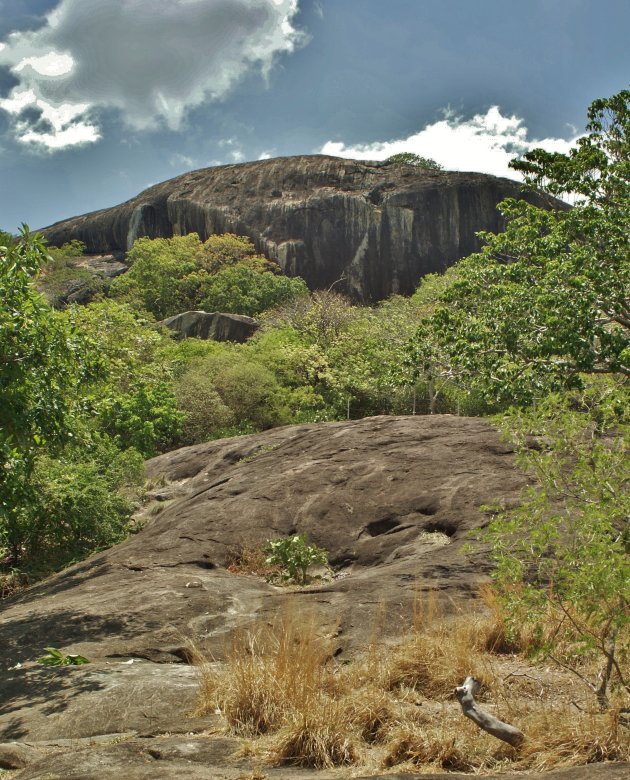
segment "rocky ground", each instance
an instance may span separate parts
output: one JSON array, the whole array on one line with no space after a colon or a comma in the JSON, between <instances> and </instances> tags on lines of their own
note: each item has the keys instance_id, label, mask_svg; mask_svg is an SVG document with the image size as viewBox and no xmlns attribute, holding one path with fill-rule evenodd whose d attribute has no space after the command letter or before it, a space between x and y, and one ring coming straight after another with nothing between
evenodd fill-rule
<instances>
[{"instance_id":1,"label":"rocky ground","mask_svg":"<svg viewBox=\"0 0 630 780\"><path fill-rule=\"evenodd\" d=\"M467 532L484 524L488 518L478 507L496 501L513 506L526 479L515 469L512 452L487 421L447 416L428 417L378 417L358 421L285 427L259 434L193 446L158 457L147 464L154 509L138 533L125 542L76 565L4 603L1 611L0 682L0 766L16 779L205 778L339 777L341 773L263 767L250 757L234 758L240 743L222 733L218 716L193 717L198 686L196 669L191 664L191 645L220 661L232 631L272 617L290 599L304 612L314 611L336 637L335 655L347 659L365 647L377 624L385 637L399 637L410 624L412 605L419 591L435 591L445 609L474 603L478 586L487 578L488 562L483 552L466 553ZM291 533L302 533L328 551L335 578L302 589L274 586L257 577L234 574L227 568L241 544L256 546ZM34 663L48 645L86 656L91 663L82 667L46 668ZM556 773L557 780L629 777L630 766L606 765Z\"/></svg>"}]
</instances>

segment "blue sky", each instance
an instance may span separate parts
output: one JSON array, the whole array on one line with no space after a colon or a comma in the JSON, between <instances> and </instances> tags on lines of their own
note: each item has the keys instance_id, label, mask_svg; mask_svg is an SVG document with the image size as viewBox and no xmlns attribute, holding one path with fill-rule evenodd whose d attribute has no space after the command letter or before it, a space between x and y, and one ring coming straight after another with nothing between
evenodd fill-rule
<instances>
[{"instance_id":1,"label":"blue sky","mask_svg":"<svg viewBox=\"0 0 630 780\"><path fill-rule=\"evenodd\" d=\"M286 155L321 152L377 160L404 149L435 158L447 168L509 175L508 159L538 145L564 151L583 130L587 106L594 98L612 95L630 83L630 2L626 0L0 0L0 227L13 231L22 220L35 229L70 216L120 203L150 185L194 168Z\"/></svg>"}]
</instances>

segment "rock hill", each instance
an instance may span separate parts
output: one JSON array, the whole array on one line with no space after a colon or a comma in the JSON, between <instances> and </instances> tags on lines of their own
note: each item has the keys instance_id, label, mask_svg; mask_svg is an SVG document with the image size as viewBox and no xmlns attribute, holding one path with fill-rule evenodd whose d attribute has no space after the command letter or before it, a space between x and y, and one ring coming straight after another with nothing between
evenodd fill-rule
<instances>
[{"instance_id":1,"label":"rock hill","mask_svg":"<svg viewBox=\"0 0 630 780\"><path fill-rule=\"evenodd\" d=\"M302 276L312 290L331 286L361 301L378 301L393 293L410 294L425 273L439 272L480 247L476 232L502 230L502 219L495 206L505 197L523 197L518 182L477 173L460 173L423 169L404 164L370 163L319 155L282 158L196 170L156 185L123 204L56 223L42 230L49 242L57 246L76 238L86 243L89 253L125 252L139 236L164 237L196 232L204 239L215 233L233 232L251 237L258 250L277 262L288 276ZM537 204L539 197L531 193L523 196Z\"/></svg>"}]
</instances>

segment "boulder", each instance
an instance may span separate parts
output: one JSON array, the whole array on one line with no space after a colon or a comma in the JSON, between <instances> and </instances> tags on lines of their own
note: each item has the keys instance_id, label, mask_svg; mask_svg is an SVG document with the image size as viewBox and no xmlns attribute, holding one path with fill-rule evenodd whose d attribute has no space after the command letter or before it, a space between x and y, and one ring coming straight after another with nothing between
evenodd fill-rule
<instances>
[{"instance_id":1,"label":"boulder","mask_svg":"<svg viewBox=\"0 0 630 780\"><path fill-rule=\"evenodd\" d=\"M286 275L303 277L310 289L326 289L332 286L360 301L377 301L393 293L410 294L426 273L439 272L480 248L477 231L500 231L504 223L495 205L506 197L523 197L539 205L545 205L535 193L523 193L519 182L483 174L428 170L404 164L371 163L318 155L258 161L192 171L152 187L123 204L56 223L40 231L56 246L74 239L84 241L90 253L127 251L138 236L165 237L197 232L203 240L212 234L230 232L249 236L259 251L279 264Z\"/></svg>"},{"instance_id":2,"label":"boulder","mask_svg":"<svg viewBox=\"0 0 630 780\"><path fill-rule=\"evenodd\" d=\"M191 337L202 339L210 339L223 342L228 341L243 343L255 333L259 326L256 320L247 316L228 313L209 313L202 311L188 311L168 318L157 323L174 331L176 339Z\"/></svg>"},{"instance_id":3,"label":"boulder","mask_svg":"<svg viewBox=\"0 0 630 780\"><path fill-rule=\"evenodd\" d=\"M128 270L128 266L124 261L124 253L119 252L115 254L87 256L83 256L76 261L76 265L87 270L96 275L99 275L108 279L112 279L122 274Z\"/></svg>"},{"instance_id":4,"label":"boulder","mask_svg":"<svg viewBox=\"0 0 630 780\"><path fill-rule=\"evenodd\" d=\"M289 593L259 578L233 575L228 569L235 549L241 544L262 545L269 539L301 532L328 552L336 579L318 588L294 594L317 609L324 623L339 624L339 653L347 653L369 641L378 605L386 607L386 631L398 636L408 623L418 589L436 593L446 604L474 598L479 585L487 580L490 563L484 553L464 554L468 531L488 522L480 507L500 500L507 504L517 501L526 477L513 466L513 456L488 420L438 415L431 417L375 417L355 421L287 426L260 433L185 447L147 462L147 476L176 487L174 499L127 541L75 565L3 603L0 615L0 666L6 668L35 661L49 645L99 661L123 658L185 664L189 658L188 639L199 643L217 658L222 658L226 633L261 616L275 613ZM0 715L0 739L7 723Z\"/></svg>"}]
</instances>

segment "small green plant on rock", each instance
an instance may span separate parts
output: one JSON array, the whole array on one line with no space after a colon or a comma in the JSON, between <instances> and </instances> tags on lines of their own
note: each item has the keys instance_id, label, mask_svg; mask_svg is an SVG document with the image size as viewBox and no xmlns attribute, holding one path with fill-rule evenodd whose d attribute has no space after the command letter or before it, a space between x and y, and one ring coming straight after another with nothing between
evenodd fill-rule
<instances>
[{"instance_id":1,"label":"small green plant on rock","mask_svg":"<svg viewBox=\"0 0 630 780\"><path fill-rule=\"evenodd\" d=\"M52 647L46 647L45 650L48 651L48 654L38 659L36 663L47 666L76 666L89 663L88 659L81 655L75 654L65 654L59 649Z\"/></svg>"},{"instance_id":2,"label":"small green plant on rock","mask_svg":"<svg viewBox=\"0 0 630 780\"><path fill-rule=\"evenodd\" d=\"M280 575L282 579L292 580L299 585L305 586L308 581L307 571L311 565L318 565L328 566L327 551L314 545L309 545L303 535L292 535L294 536L269 541L265 549L268 554L266 561L267 565L276 565L281 567Z\"/></svg>"}]
</instances>

